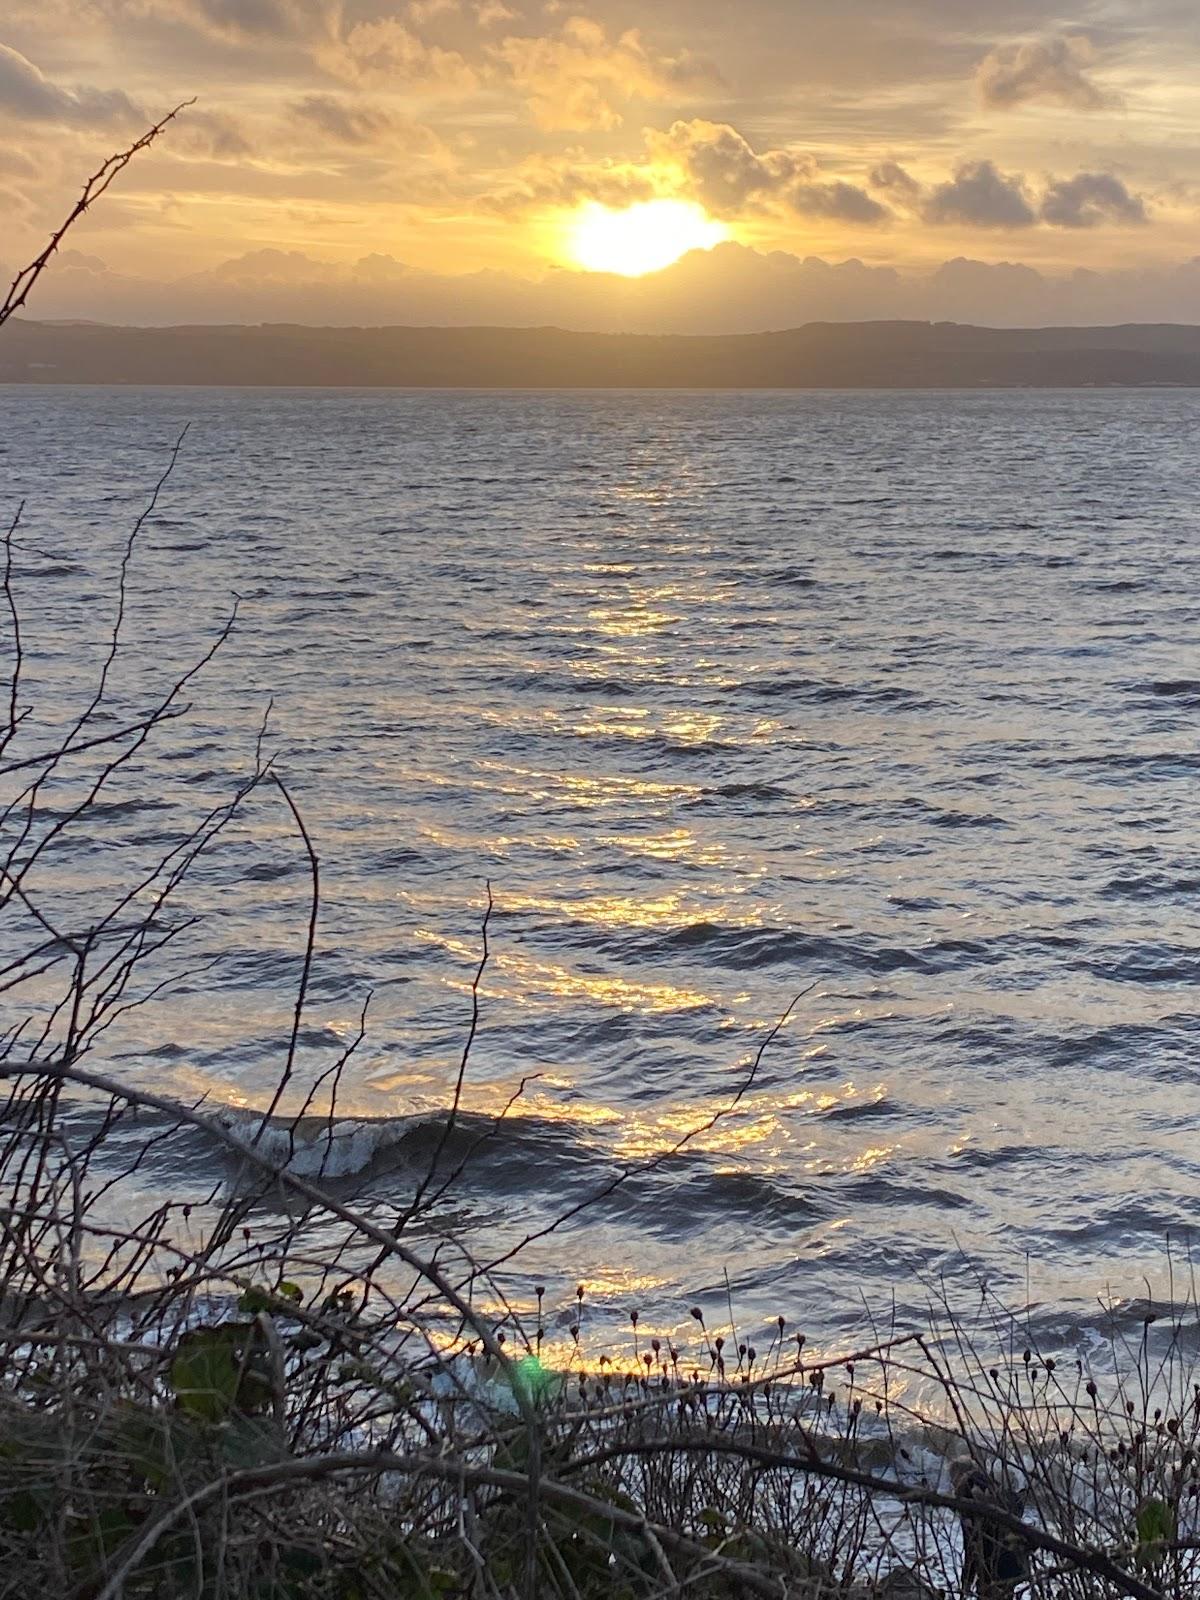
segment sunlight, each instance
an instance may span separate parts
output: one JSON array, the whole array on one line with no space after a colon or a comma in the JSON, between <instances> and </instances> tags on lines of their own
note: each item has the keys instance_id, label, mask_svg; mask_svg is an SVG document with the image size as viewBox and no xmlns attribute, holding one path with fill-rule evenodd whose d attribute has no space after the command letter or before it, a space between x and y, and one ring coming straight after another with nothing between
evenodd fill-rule
<instances>
[{"instance_id":1,"label":"sunlight","mask_svg":"<svg viewBox=\"0 0 1200 1600\"><path fill-rule=\"evenodd\" d=\"M655 199L618 211L590 201L572 217L568 231L568 248L575 263L586 270L635 277L665 268L693 249L708 249L730 237L727 225L712 218L697 203L675 199Z\"/></svg>"}]
</instances>

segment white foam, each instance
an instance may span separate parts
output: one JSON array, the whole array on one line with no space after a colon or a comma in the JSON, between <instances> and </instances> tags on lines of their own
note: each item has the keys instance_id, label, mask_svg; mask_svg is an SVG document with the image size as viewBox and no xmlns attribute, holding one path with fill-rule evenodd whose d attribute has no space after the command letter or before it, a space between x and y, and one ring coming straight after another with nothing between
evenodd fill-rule
<instances>
[{"instance_id":1,"label":"white foam","mask_svg":"<svg viewBox=\"0 0 1200 1600\"><path fill-rule=\"evenodd\" d=\"M231 1108L222 1111L215 1120L254 1145L270 1162L302 1177L336 1179L355 1175L365 1170L383 1151L397 1144L411 1128L419 1125L422 1119L415 1115L373 1119L302 1117L293 1122L276 1118L265 1124L258 1112Z\"/></svg>"}]
</instances>

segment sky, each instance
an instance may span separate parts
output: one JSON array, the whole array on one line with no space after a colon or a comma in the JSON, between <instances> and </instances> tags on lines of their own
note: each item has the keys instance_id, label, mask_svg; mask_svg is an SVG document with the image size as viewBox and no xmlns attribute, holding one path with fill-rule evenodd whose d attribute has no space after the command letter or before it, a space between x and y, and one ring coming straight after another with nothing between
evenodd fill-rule
<instances>
[{"instance_id":1,"label":"sky","mask_svg":"<svg viewBox=\"0 0 1200 1600\"><path fill-rule=\"evenodd\" d=\"M478 0L5 0L0 9L0 260L14 273L66 209L89 171L182 99L195 99L74 232L29 313L126 322L511 323L645 331L744 331L812 320L904 316L1002 324L1200 319L1200 8L1184 0L794 0Z\"/></svg>"}]
</instances>

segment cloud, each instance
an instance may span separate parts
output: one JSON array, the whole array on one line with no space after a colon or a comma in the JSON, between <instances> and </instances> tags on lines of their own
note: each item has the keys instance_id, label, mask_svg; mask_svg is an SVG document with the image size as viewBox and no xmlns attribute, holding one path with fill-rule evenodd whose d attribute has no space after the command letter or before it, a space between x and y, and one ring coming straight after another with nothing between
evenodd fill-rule
<instances>
[{"instance_id":1,"label":"cloud","mask_svg":"<svg viewBox=\"0 0 1200 1600\"><path fill-rule=\"evenodd\" d=\"M39 166L29 155L10 144L0 143L0 176L7 178L19 178L24 179L37 178L42 170Z\"/></svg>"},{"instance_id":2,"label":"cloud","mask_svg":"<svg viewBox=\"0 0 1200 1600\"><path fill-rule=\"evenodd\" d=\"M665 133L650 132L648 143L652 158L677 167L693 196L716 216L735 217L765 198L778 196L801 181L812 185L817 170L811 155L778 149L759 154L734 127L700 119L675 121Z\"/></svg>"},{"instance_id":3,"label":"cloud","mask_svg":"<svg viewBox=\"0 0 1200 1600\"><path fill-rule=\"evenodd\" d=\"M714 82L716 73L684 52L670 59L651 56L637 30L630 30L611 40L600 22L578 16L569 18L556 36L507 36L490 51L525 100L535 124L546 131L610 131L621 126L624 119L616 104L633 100L660 101L705 81Z\"/></svg>"},{"instance_id":4,"label":"cloud","mask_svg":"<svg viewBox=\"0 0 1200 1600\"><path fill-rule=\"evenodd\" d=\"M1024 181L1020 176L1001 173L989 159L961 164L952 179L935 187L924 201L921 214L926 221L935 225L958 225L982 228L1012 229L1032 226L1036 220L1036 214L1027 196Z\"/></svg>"},{"instance_id":5,"label":"cloud","mask_svg":"<svg viewBox=\"0 0 1200 1600\"><path fill-rule=\"evenodd\" d=\"M301 127L339 143L350 145L368 145L380 142L393 131L394 120L390 113L380 108L327 93L312 93L293 103L290 108L291 116Z\"/></svg>"},{"instance_id":6,"label":"cloud","mask_svg":"<svg viewBox=\"0 0 1200 1600\"><path fill-rule=\"evenodd\" d=\"M63 88L49 80L34 64L14 49L0 43L0 111L24 121L45 122L76 126L121 128L144 123L147 119L144 112L124 93L87 87Z\"/></svg>"},{"instance_id":7,"label":"cloud","mask_svg":"<svg viewBox=\"0 0 1200 1600\"><path fill-rule=\"evenodd\" d=\"M788 204L801 215L855 224L877 225L891 219L890 211L859 187L843 181L801 183L788 190L786 197Z\"/></svg>"},{"instance_id":8,"label":"cloud","mask_svg":"<svg viewBox=\"0 0 1200 1600\"><path fill-rule=\"evenodd\" d=\"M552 14L543 0L0 0L0 147L0 184L38 205L30 220L8 208L10 250L40 244L42 225L98 157L136 133L166 104L195 92L200 101L116 187L89 233L129 268L230 255L266 242L301 248L329 240L351 253L410 237L412 257L435 267L545 262L558 254L560 226L553 217L589 200L620 208L658 195L696 199L740 236L802 249L851 241L865 255L921 264L934 255L1013 253L1036 264L1071 259L1095 268L1200 249L1196 212L1200 167L1178 121L1200 54L1200 22L1177 0L1152 0L1144 29L1127 28L1133 0L1013 0L1000 21L971 0L810 0L800 7L785 0L666 0L638 8L629 0L563 0ZM1086 116L1128 80L1128 116ZM38 172L12 170L12 148L32 155ZM175 197L169 230L156 209L162 190ZM718 296L711 274L699 273L696 292ZM805 273L805 295L817 294L817 268ZM971 75L991 109L980 110ZM716 58L726 85L702 59Z\"/></svg>"},{"instance_id":9,"label":"cloud","mask_svg":"<svg viewBox=\"0 0 1200 1600\"><path fill-rule=\"evenodd\" d=\"M181 116L173 126L170 148L174 152L199 155L225 161L238 161L254 155L255 148L243 125L234 117L224 112L203 110L190 106L185 116Z\"/></svg>"},{"instance_id":10,"label":"cloud","mask_svg":"<svg viewBox=\"0 0 1200 1600\"><path fill-rule=\"evenodd\" d=\"M488 209L507 215L517 215L535 208L572 208L589 199L617 209L655 197L659 190L650 172L639 164L590 158L580 149L571 149L558 156L534 156L521 163L510 176L482 195L481 201Z\"/></svg>"},{"instance_id":11,"label":"cloud","mask_svg":"<svg viewBox=\"0 0 1200 1600\"><path fill-rule=\"evenodd\" d=\"M484 28L515 20L518 13L500 0L479 0L476 9L476 19L479 25Z\"/></svg>"},{"instance_id":12,"label":"cloud","mask_svg":"<svg viewBox=\"0 0 1200 1600\"><path fill-rule=\"evenodd\" d=\"M918 205L923 192L921 184L909 174L906 169L893 160L886 160L873 167L868 177L868 182L871 187L884 194L895 204L911 207Z\"/></svg>"},{"instance_id":13,"label":"cloud","mask_svg":"<svg viewBox=\"0 0 1200 1600\"><path fill-rule=\"evenodd\" d=\"M1200 259L1158 268L1049 276L1022 262L954 259L931 271L901 272L892 267L759 251L731 243L691 254L662 272L632 280L560 269L534 281L498 271L448 275L418 271L388 256L372 255L350 263L326 262L296 251L264 250L170 281L111 272L94 258L59 258L40 287L35 316L87 318L130 323L302 322L323 325L548 325L600 330L714 332L770 330L813 321L916 319L960 321L1005 326L1110 324L1142 320L1200 322Z\"/></svg>"},{"instance_id":14,"label":"cloud","mask_svg":"<svg viewBox=\"0 0 1200 1600\"><path fill-rule=\"evenodd\" d=\"M869 177L870 184L894 204L917 213L926 223L984 228L1028 228L1038 221L1053 227L1084 229L1105 225L1139 226L1149 221L1145 200L1112 174L1083 172L1069 179L1051 179L1037 203L1023 175L1000 173L990 160L960 165L953 178L928 191L898 164L888 161L875 166Z\"/></svg>"},{"instance_id":15,"label":"cloud","mask_svg":"<svg viewBox=\"0 0 1200 1600\"><path fill-rule=\"evenodd\" d=\"M357 23L333 44L317 52L320 63L337 76L352 82L367 82L465 94L479 87L479 75L459 52L426 43L396 16L389 16Z\"/></svg>"},{"instance_id":16,"label":"cloud","mask_svg":"<svg viewBox=\"0 0 1200 1600\"><path fill-rule=\"evenodd\" d=\"M151 0L146 9L151 13L169 17L173 15L214 36L236 40L258 40L276 44L333 41L338 37L341 13L340 0Z\"/></svg>"},{"instance_id":17,"label":"cloud","mask_svg":"<svg viewBox=\"0 0 1200 1600\"><path fill-rule=\"evenodd\" d=\"M11 220L18 218L25 220L34 215L34 208L29 197L15 188L8 187L5 182L0 181L0 212ZM15 276L15 269L0 267L0 279L6 283Z\"/></svg>"},{"instance_id":18,"label":"cloud","mask_svg":"<svg viewBox=\"0 0 1200 1600\"><path fill-rule=\"evenodd\" d=\"M976 85L984 105L999 109L1012 109L1035 100L1048 101L1080 110L1103 110L1121 104L1120 96L1097 85L1086 71L1093 61L1092 47L1084 37L1059 35L1045 39L998 46L980 63L976 73Z\"/></svg>"},{"instance_id":19,"label":"cloud","mask_svg":"<svg viewBox=\"0 0 1200 1600\"><path fill-rule=\"evenodd\" d=\"M770 149L759 153L732 125L697 119L675 121L666 132L648 131L647 148L653 163L674 169L685 191L713 214L730 219L763 208L787 209L804 216L854 224L877 224L890 218L888 209L857 186L842 180L822 180L812 154L791 149Z\"/></svg>"},{"instance_id":20,"label":"cloud","mask_svg":"<svg viewBox=\"0 0 1200 1600\"><path fill-rule=\"evenodd\" d=\"M1041 213L1043 221L1054 226L1079 229L1111 224L1127 226L1145 225L1149 220L1144 198L1130 192L1122 181L1110 174L1084 172L1070 179L1057 181L1048 188L1042 202Z\"/></svg>"},{"instance_id":21,"label":"cloud","mask_svg":"<svg viewBox=\"0 0 1200 1600\"><path fill-rule=\"evenodd\" d=\"M346 83L369 83L441 93L468 93L479 87L480 76L459 51L426 42L405 19L391 12L362 15L348 25L344 0L138 0L148 14L167 20L183 21L216 39L268 48L275 54L288 47L301 52L323 71ZM418 2L408 8L409 16L423 20L458 7Z\"/></svg>"},{"instance_id":22,"label":"cloud","mask_svg":"<svg viewBox=\"0 0 1200 1600\"><path fill-rule=\"evenodd\" d=\"M300 251L263 248L223 262L198 277L206 277L214 283L250 283L271 287L293 284L328 284L337 281L342 274L336 264L318 261Z\"/></svg>"}]
</instances>

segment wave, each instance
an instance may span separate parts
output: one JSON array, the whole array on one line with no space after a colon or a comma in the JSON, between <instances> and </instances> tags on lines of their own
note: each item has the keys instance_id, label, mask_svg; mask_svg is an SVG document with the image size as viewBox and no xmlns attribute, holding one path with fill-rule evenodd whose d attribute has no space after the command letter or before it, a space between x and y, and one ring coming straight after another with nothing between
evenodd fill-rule
<instances>
[{"instance_id":1,"label":"wave","mask_svg":"<svg viewBox=\"0 0 1200 1600\"><path fill-rule=\"evenodd\" d=\"M1154 699L1171 699L1189 706L1200 705L1200 679L1156 679L1133 683L1130 687L1132 692L1146 695Z\"/></svg>"},{"instance_id":2,"label":"wave","mask_svg":"<svg viewBox=\"0 0 1200 1600\"><path fill-rule=\"evenodd\" d=\"M710 807L720 800L737 800L767 804L793 801L795 797L793 790L785 784L764 780L745 780L704 787L695 798L687 802L688 808Z\"/></svg>"},{"instance_id":3,"label":"wave","mask_svg":"<svg viewBox=\"0 0 1200 1600\"><path fill-rule=\"evenodd\" d=\"M1200 948L1189 945L1129 941L1121 947L1080 963L1081 967L1096 977L1110 981L1143 985L1189 985L1200 982Z\"/></svg>"},{"instance_id":4,"label":"wave","mask_svg":"<svg viewBox=\"0 0 1200 1600\"><path fill-rule=\"evenodd\" d=\"M39 567L32 575L40 580L50 578L76 576L86 570L81 566L71 563L53 562Z\"/></svg>"},{"instance_id":5,"label":"wave","mask_svg":"<svg viewBox=\"0 0 1200 1600\"><path fill-rule=\"evenodd\" d=\"M778 926L751 927L710 921L697 921L664 933L645 934L637 933L602 941L626 959L635 955L644 960L676 960L681 952L700 957L714 965L736 971L751 971L779 966L815 968L823 972L859 972L887 974L899 971L934 973L982 962L992 964L1007 958L1006 941L950 939L916 945L891 944L863 935L838 937Z\"/></svg>"},{"instance_id":6,"label":"wave","mask_svg":"<svg viewBox=\"0 0 1200 1600\"><path fill-rule=\"evenodd\" d=\"M897 709L929 709L934 702L901 687L843 683L797 676L788 677L751 679L740 685L741 692L757 697L770 699L787 698L818 704L836 704L847 702Z\"/></svg>"},{"instance_id":7,"label":"wave","mask_svg":"<svg viewBox=\"0 0 1200 1600\"><path fill-rule=\"evenodd\" d=\"M582 672L538 670L526 670L496 675L492 681L498 686L521 693L537 691L570 697L585 695L600 695L615 699L628 699L636 693L637 685L633 679L608 676L591 676Z\"/></svg>"},{"instance_id":8,"label":"wave","mask_svg":"<svg viewBox=\"0 0 1200 1600\"><path fill-rule=\"evenodd\" d=\"M878 1099L833 1106L821 1112L822 1121L843 1122L854 1122L895 1116L899 1111L897 1104L886 1095Z\"/></svg>"},{"instance_id":9,"label":"wave","mask_svg":"<svg viewBox=\"0 0 1200 1600\"><path fill-rule=\"evenodd\" d=\"M655 940L663 955L684 951L702 952L707 960L737 970L750 970L775 965L792 965L802 962L844 970L893 971L899 969L932 970L930 962L919 952L909 948L871 944L813 934L781 927L751 928L702 921L687 925Z\"/></svg>"},{"instance_id":10,"label":"wave","mask_svg":"<svg viewBox=\"0 0 1200 1600\"><path fill-rule=\"evenodd\" d=\"M1161 778L1188 775L1200 767L1200 755L1188 751L1158 750L1142 752L1113 751L1062 754L1030 758L1029 765L1034 768L1048 770L1078 768L1127 773L1138 781L1154 782Z\"/></svg>"},{"instance_id":11,"label":"wave","mask_svg":"<svg viewBox=\"0 0 1200 1600\"><path fill-rule=\"evenodd\" d=\"M251 1144L271 1163L300 1177L338 1179L361 1175L385 1153L396 1150L410 1134L428 1124L429 1119L420 1113L375 1119L306 1116L295 1120L277 1116L264 1119L262 1113L249 1109L227 1107L213 1113L213 1122Z\"/></svg>"}]
</instances>

